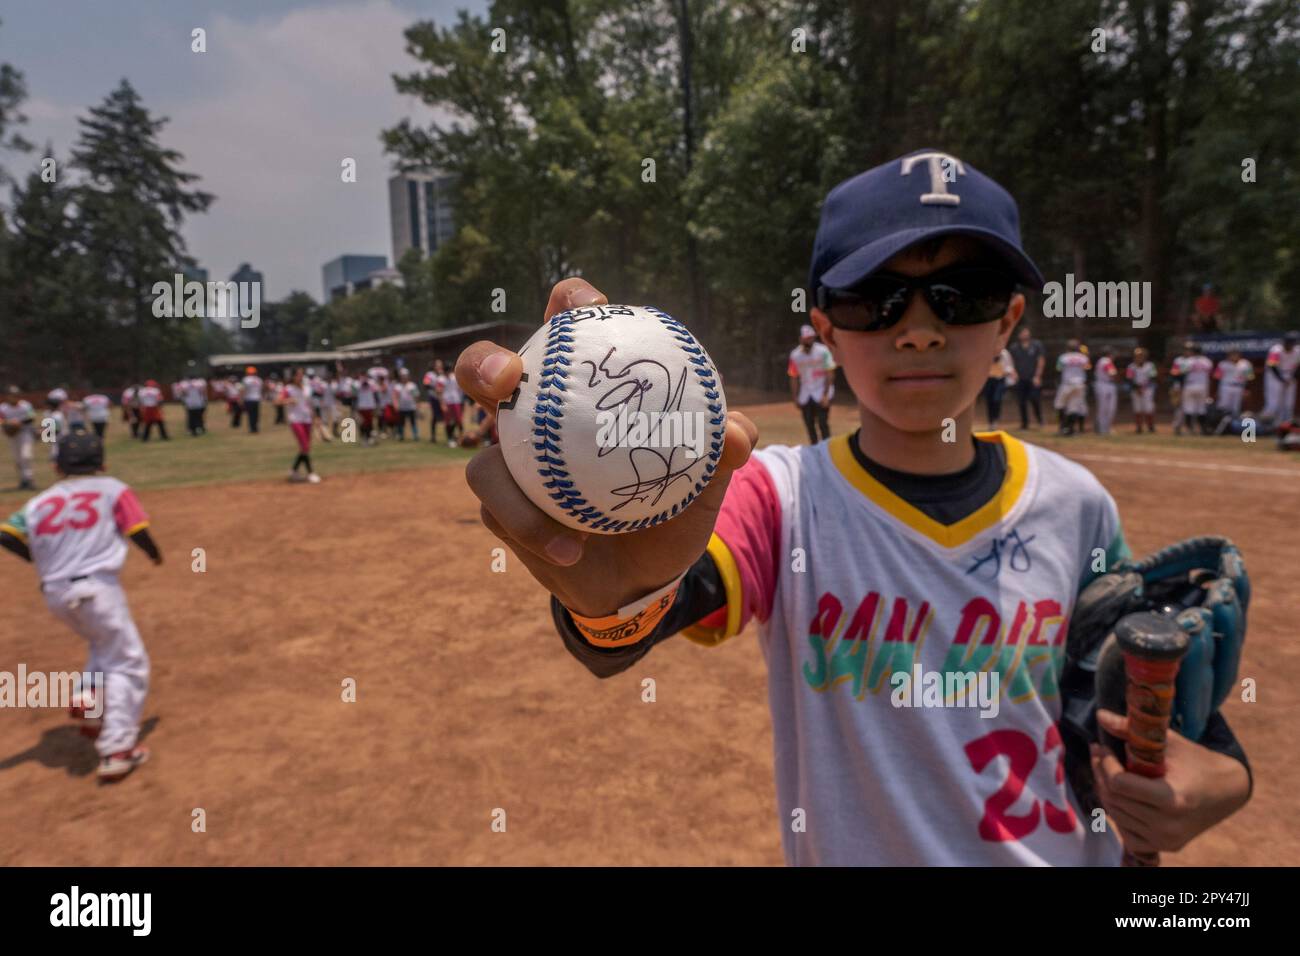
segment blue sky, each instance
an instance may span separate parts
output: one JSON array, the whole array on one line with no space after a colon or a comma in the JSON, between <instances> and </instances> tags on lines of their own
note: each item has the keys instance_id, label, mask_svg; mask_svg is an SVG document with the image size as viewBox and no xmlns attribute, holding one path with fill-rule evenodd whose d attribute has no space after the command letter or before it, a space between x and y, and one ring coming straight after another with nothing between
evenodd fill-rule
<instances>
[{"instance_id":1,"label":"blue sky","mask_svg":"<svg viewBox=\"0 0 1300 956\"><path fill-rule=\"evenodd\" d=\"M153 115L171 118L161 141L184 154L183 168L201 176L200 186L218 197L208 213L190 219L183 230L190 251L216 277L226 277L246 260L265 274L265 297L277 300L297 288L321 298L321 264L342 253L391 253L386 184L393 160L382 152L378 133L406 116L425 124L435 116L425 105L396 93L390 75L412 71L417 63L404 52L403 29L421 19L450 24L459 8L483 12L487 0L216 0L0 0L0 59L24 73L29 97L20 108L29 118L19 132L38 147L32 155L6 153L0 160L17 178L36 165L48 140L57 158L66 159L79 131L76 120L127 77ZM339 165L345 156L357 159L358 182L342 184ZM207 30L207 54L191 53L191 31L197 26Z\"/></svg>"}]
</instances>

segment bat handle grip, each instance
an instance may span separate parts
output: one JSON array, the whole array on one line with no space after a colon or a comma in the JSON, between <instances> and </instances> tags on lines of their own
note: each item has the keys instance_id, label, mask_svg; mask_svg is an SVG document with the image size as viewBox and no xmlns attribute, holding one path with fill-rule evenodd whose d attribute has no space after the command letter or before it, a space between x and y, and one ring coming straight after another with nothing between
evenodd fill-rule
<instances>
[{"instance_id":1,"label":"bat handle grip","mask_svg":"<svg viewBox=\"0 0 1300 956\"><path fill-rule=\"evenodd\" d=\"M1130 771L1151 778L1163 777L1166 771L1165 753L1180 660L1153 660L1124 651L1127 675L1126 700L1128 731L1126 746L1126 768ZM1123 866L1154 867L1161 865L1159 852L1140 853L1124 849Z\"/></svg>"}]
</instances>

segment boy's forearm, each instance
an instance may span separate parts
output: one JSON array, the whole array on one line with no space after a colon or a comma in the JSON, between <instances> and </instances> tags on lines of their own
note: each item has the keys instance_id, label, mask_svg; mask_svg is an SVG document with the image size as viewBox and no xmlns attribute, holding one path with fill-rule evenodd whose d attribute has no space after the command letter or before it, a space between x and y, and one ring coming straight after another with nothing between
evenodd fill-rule
<instances>
[{"instance_id":1,"label":"boy's forearm","mask_svg":"<svg viewBox=\"0 0 1300 956\"><path fill-rule=\"evenodd\" d=\"M6 532L0 531L0 546L12 552L24 560L31 562L31 555L28 546L20 539Z\"/></svg>"},{"instance_id":2,"label":"boy's forearm","mask_svg":"<svg viewBox=\"0 0 1300 956\"><path fill-rule=\"evenodd\" d=\"M130 539L152 560L156 562L161 561L161 555L147 528L141 528L130 535Z\"/></svg>"},{"instance_id":3,"label":"boy's forearm","mask_svg":"<svg viewBox=\"0 0 1300 956\"><path fill-rule=\"evenodd\" d=\"M553 621L569 652L598 677L606 678L625 671L647 654L653 646L701 620L726 605L727 598L724 585L712 558L706 552L692 566L680 583L675 601L651 632L635 644L614 648L596 647L584 638L575 625L569 611L555 598L550 599Z\"/></svg>"}]
</instances>

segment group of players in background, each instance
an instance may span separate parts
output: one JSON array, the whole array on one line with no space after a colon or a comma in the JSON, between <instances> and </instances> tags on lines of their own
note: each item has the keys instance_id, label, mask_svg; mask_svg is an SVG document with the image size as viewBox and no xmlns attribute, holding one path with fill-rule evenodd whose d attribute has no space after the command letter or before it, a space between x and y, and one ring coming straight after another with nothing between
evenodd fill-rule
<instances>
[{"instance_id":1,"label":"group of players in background","mask_svg":"<svg viewBox=\"0 0 1300 956\"><path fill-rule=\"evenodd\" d=\"M1195 341L1187 341L1168 367L1166 381L1173 410L1172 428L1174 435L1242 433L1244 418L1251 418L1266 433L1292 421L1295 410L1297 370L1300 365L1300 333L1288 332L1267 353L1263 374L1263 407L1254 412L1243 412L1244 397L1256 374L1253 364L1234 349L1216 363ZM1137 347L1122 370L1111 347L1102 348L1095 362L1086 345L1072 338L1054 363L1058 378L1053 400L1060 435L1073 435L1085 431L1090 409L1089 394L1091 390L1094 432L1105 435L1113 431L1121 391L1128 391L1136 433L1155 432L1156 393L1162 376L1145 348ZM1021 429L1030 429L1030 409L1040 427L1043 423L1040 395L1046 354L1028 328L1022 327L1016 340L994 360L984 395L990 428L997 428L1004 392L1014 388L1018 400Z\"/></svg>"},{"instance_id":2,"label":"group of players in background","mask_svg":"<svg viewBox=\"0 0 1300 956\"><path fill-rule=\"evenodd\" d=\"M1184 342L1182 352L1171 361L1165 379L1173 412L1173 434L1241 434L1246 416L1255 421L1258 434L1287 428L1295 413L1298 368L1300 364L1300 333L1288 332L1268 350L1263 373L1263 405L1258 411L1243 413L1243 401L1256 374L1253 364L1234 349L1216 363L1193 341ZM1136 347L1123 369L1117 362L1114 348L1102 348L1095 362L1085 344L1072 338L1054 363L1058 380L1053 399L1060 435L1084 433L1091 410L1096 434L1112 433L1122 392L1128 392L1136 433L1156 433L1156 398L1162 375L1144 347ZM1015 341L993 359L983 395L989 430L997 430L1008 393L1015 393L1022 431L1031 429L1031 411L1038 427L1043 427L1042 392L1048 353L1028 327L1022 326ZM828 411L834 395L834 360L811 326L802 327L800 344L789 354L788 369L792 399L800 409L812 445L829 437Z\"/></svg>"},{"instance_id":3,"label":"group of players in background","mask_svg":"<svg viewBox=\"0 0 1300 956\"><path fill-rule=\"evenodd\" d=\"M154 437L170 441L162 408L168 397L185 407L187 432L195 438L207 433L209 404L223 404L231 428L245 427L256 435L263 424L263 405L274 415L273 425L288 425L299 446L289 479L314 483L320 480L310 462L312 436L327 442L339 437L345 421L352 418L362 445L372 446L384 439L408 440L419 441L424 402L428 402L429 441L436 444L441 423L447 445L455 448L465 435L465 420L470 420L475 443L493 441L490 418L483 409L470 410L454 377L439 359L417 384L406 367L399 367L395 375L379 365L353 375L338 367L332 370L298 367L283 376L273 372L263 379L255 366L246 366L243 376L180 379L165 389L153 379L127 386L119 396L120 415L133 437L147 443ZM38 440L48 447L48 458L56 460L59 440L75 430L91 430L102 439L111 418L113 401L107 394L94 393L73 401L62 387L51 390L41 411L22 398L16 385L9 387L0 400L0 419L9 438L19 477L18 490L35 489L33 460Z\"/></svg>"}]
</instances>

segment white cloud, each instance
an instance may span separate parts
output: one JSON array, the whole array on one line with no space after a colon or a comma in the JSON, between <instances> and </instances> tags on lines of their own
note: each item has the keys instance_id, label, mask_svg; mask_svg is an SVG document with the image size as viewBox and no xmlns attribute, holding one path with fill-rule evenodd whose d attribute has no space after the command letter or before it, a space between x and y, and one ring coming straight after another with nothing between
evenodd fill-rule
<instances>
[{"instance_id":1,"label":"white cloud","mask_svg":"<svg viewBox=\"0 0 1300 956\"><path fill-rule=\"evenodd\" d=\"M219 15L206 25L208 53L193 56L194 68L203 72L205 94L151 109L170 117L162 141L184 154L183 167L202 176L201 186L219 197L206 215L190 218L185 230L191 253L216 276L226 276L245 260L266 273L266 295L276 299L299 287L320 298L320 265L342 253L381 253L391 256L386 183L392 163L379 143L379 132L405 116L424 126L435 115L416 100L396 94L390 75L413 71L418 64L405 53L404 30L415 20L388 0L308 9L248 22ZM342 183L340 163L345 156L357 160L357 183Z\"/></svg>"}]
</instances>

